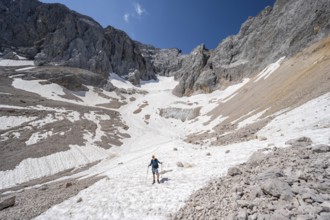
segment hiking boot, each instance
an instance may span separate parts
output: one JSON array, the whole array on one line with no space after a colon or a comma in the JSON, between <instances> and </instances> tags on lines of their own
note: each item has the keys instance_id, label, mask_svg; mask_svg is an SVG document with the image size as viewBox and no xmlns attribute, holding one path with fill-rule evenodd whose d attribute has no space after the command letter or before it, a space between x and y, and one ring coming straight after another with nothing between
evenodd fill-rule
<instances>
[{"instance_id":1,"label":"hiking boot","mask_svg":"<svg viewBox=\"0 0 330 220\"><path fill-rule=\"evenodd\" d=\"M155 184L155 180L151 183L154 184Z\"/></svg>"},{"instance_id":2,"label":"hiking boot","mask_svg":"<svg viewBox=\"0 0 330 220\"><path fill-rule=\"evenodd\" d=\"M157 180L158 184L160 184L160 182L161 181Z\"/></svg>"}]
</instances>

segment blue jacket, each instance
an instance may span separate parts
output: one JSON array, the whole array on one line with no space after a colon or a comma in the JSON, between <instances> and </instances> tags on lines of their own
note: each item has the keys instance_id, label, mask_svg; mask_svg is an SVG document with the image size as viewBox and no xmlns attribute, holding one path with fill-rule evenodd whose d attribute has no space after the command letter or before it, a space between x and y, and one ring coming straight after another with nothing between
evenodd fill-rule
<instances>
[{"instance_id":1,"label":"blue jacket","mask_svg":"<svg viewBox=\"0 0 330 220\"><path fill-rule=\"evenodd\" d=\"M152 168L157 169L158 167L159 162L161 165L162 163L157 159L152 159L149 165L150 166L152 166Z\"/></svg>"}]
</instances>

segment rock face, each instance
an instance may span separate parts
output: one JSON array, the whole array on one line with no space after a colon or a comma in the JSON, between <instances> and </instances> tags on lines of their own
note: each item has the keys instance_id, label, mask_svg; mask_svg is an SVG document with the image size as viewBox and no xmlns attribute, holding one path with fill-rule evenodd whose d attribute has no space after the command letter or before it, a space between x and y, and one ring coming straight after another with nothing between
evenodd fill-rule
<instances>
[{"instance_id":1,"label":"rock face","mask_svg":"<svg viewBox=\"0 0 330 220\"><path fill-rule=\"evenodd\" d=\"M154 46L150 45L145 45L138 42L136 42L141 52L141 55L146 59L150 61L154 67L155 68L155 72L163 76L173 76L177 70L178 71L182 66L182 63L185 57L186 56L182 55L180 50L175 48L171 49L163 49L155 48Z\"/></svg>"},{"instance_id":2,"label":"rock face","mask_svg":"<svg viewBox=\"0 0 330 220\"><path fill-rule=\"evenodd\" d=\"M35 60L36 65L57 65L83 68L100 74L107 78L109 72L115 72L120 75L126 75L130 72L134 72L135 69L139 70L141 79L155 79L155 73L153 67L148 61L144 59L134 41L132 40L123 32L110 27L103 29L102 26L90 18L77 13L60 4L44 4L34 0L27 1L23 0L11 1L13 0L4 0L0 2L0 51L8 53L16 52L20 55Z\"/></svg>"},{"instance_id":3,"label":"rock face","mask_svg":"<svg viewBox=\"0 0 330 220\"><path fill-rule=\"evenodd\" d=\"M238 34L227 38L220 43L216 49L209 52L205 51L205 48L200 47L185 58L183 62L191 65L183 65L175 74L180 80L178 87L174 90L174 94L179 95L189 95L193 92L199 91L208 92L227 84L233 81L237 81L248 75L259 72L271 63L275 62L280 58L284 56L289 57L293 55L310 44L317 41L330 34L330 5L328 0L291 0L289 1L277 0L274 7L266 7L257 17L249 17L247 21L242 25Z\"/></svg>"},{"instance_id":4,"label":"rock face","mask_svg":"<svg viewBox=\"0 0 330 220\"><path fill-rule=\"evenodd\" d=\"M175 74L175 79L180 79L179 83L172 93L178 96L186 95L190 95L194 91L199 90L203 90L209 92L216 82L212 76L214 75L210 73L211 65L206 71L201 71L206 65L210 55L209 51L204 47L206 46L202 44L193 50L191 54L185 57L182 62L182 66ZM200 81L201 77L209 78L205 84L201 84Z\"/></svg>"},{"instance_id":5,"label":"rock face","mask_svg":"<svg viewBox=\"0 0 330 220\"><path fill-rule=\"evenodd\" d=\"M200 114L200 107L196 107L198 108L187 109L177 108L169 108L159 109L160 111L160 116L166 118L171 118L175 119L180 120L183 122L189 120L191 120L199 116Z\"/></svg>"},{"instance_id":6,"label":"rock face","mask_svg":"<svg viewBox=\"0 0 330 220\"><path fill-rule=\"evenodd\" d=\"M16 197L14 196L7 198L0 202L0 211L4 209L8 208L15 205L15 201Z\"/></svg>"},{"instance_id":7,"label":"rock face","mask_svg":"<svg viewBox=\"0 0 330 220\"><path fill-rule=\"evenodd\" d=\"M155 72L153 65L151 64L149 60L145 59L142 55L137 42L130 39L128 35L124 32L116 29L110 26L108 26L104 31L106 41L109 46L106 50L110 59L111 68L113 72L117 73L119 75L127 75L130 73L136 72L137 69L138 73L139 79L146 80L156 79Z\"/></svg>"},{"instance_id":8,"label":"rock face","mask_svg":"<svg viewBox=\"0 0 330 220\"><path fill-rule=\"evenodd\" d=\"M258 151L244 164L230 169L225 177L211 181L208 186L199 190L188 199L186 205L175 214L171 219L249 219L247 220L257 219L329 219L330 215L330 186L328 161L330 157L330 146L325 145L319 146L310 146L295 145L297 146L279 149L275 147L271 150L262 150ZM321 151L314 151L322 147Z\"/></svg>"}]
</instances>

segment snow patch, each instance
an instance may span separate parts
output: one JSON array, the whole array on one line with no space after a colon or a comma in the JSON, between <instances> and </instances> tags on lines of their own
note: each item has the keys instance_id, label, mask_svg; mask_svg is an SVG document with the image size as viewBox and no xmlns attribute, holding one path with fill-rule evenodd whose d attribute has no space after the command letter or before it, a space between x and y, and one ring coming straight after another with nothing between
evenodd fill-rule
<instances>
[{"instance_id":1,"label":"snow patch","mask_svg":"<svg viewBox=\"0 0 330 220\"><path fill-rule=\"evenodd\" d=\"M239 129L246 126L247 125L252 124L258 121L258 120L264 113L270 109L271 108L269 108L265 109L265 110L258 113L252 116L251 116L238 124L237 128Z\"/></svg>"},{"instance_id":2,"label":"snow patch","mask_svg":"<svg viewBox=\"0 0 330 220\"><path fill-rule=\"evenodd\" d=\"M263 78L263 79L267 79L270 75L278 69L283 61L284 61L285 57L286 56L282 57L277 61L276 62L269 65L262 71L257 75L257 79L253 82L258 82L259 80Z\"/></svg>"},{"instance_id":3,"label":"snow patch","mask_svg":"<svg viewBox=\"0 0 330 220\"><path fill-rule=\"evenodd\" d=\"M233 124L234 124L244 118L250 115L257 110L252 110L254 111L251 111L247 114L242 116L235 120L230 123Z\"/></svg>"},{"instance_id":4,"label":"snow patch","mask_svg":"<svg viewBox=\"0 0 330 220\"><path fill-rule=\"evenodd\" d=\"M57 121L56 117L55 117L51 114L46 114L48 115L44 118L36 121L34 121L31 123L29 124L32 125L34 127L36 127L40 129L41 128L47 124L52 123Z\"/></svg>"},{"instance_id":5,"label":"snow patch","mask_svg":"<svg viewBox=\"0 0 330 220\"><path fill-rule=\"evenodd\" d=\"M52 175L65 170L78 167L84 165L103 159L110 155L103 149L98 147L89 145L88 144L84 146L71 145L69 151L60 152L47 156L39 158L29 158L22 161L14 170L0 171L0 189L12 187L18 184L26 182L30 180Z\"/></svg>"},{"instance_id":6,"label":"snow patch","mask_svg":"<svg viewBox=\"0 0 330 220\"><path fill-rule=\"evenodd\" d=\"M38 117L33 117L15 116L0 116L0 122L1 120L0 126L0 130L4 130L21 125L24 123L31 121L36 119Z\"/></svg>"},{"instance_id":7,"label":"snow patch","mask_svg":"<svg viewBox=\"0 0 330 220\"><path fill-rule=\"evenodd\" d=\"M270 142L284 145L285 142L291 139L297 138L302 136L306 136L311 138L314 144L330 144L329 135L324 134L330 134L330 92L315 99L310 101L299 107L285 113L281 112L281 114L274 119L261 130L258 133L258 135L267 137Z\"/></svg>"},{"instance_id":8,"label":"snow patch","mask_svg":"<svg viewBox=\"0 0 330 220\"><path fill-rule=\"evenodd\" d=\"M0 92L0 95L13 95L9 93L8 93Z\"/></svg>"},{"instance_id":9,"label":"snow patch","mask_svg":"<svg viewBox=\"0 0 330 220\"><path fill-rule=\"evenodd\" d=\"M4 59L0 59L0 66L6 66L4 67L15 66L34 66L34 61L32 60L16 60Z\"/></svg>"},{"instance_id":10,"label":"snow patch","mask_svg":"<svg viewBox=\"0 0 330 220\"><path fill-rule=\"evenodd\" d=\"M26 145L32 145L37 143L41 141L42 140L47 139L48 137L53 135L52 131L48 131L43 133L37 132L32 134L28 141L25 142Z\"/></svg>"},{"instance_id":11,"label":"snow patch","mask_svg":"<svg viewBox=\"0 0 330 220\"><path fill-rule=\"evenodd\" d=\"M42 82L44 80L25 80L18 78L14 78L14 80L12 84L15 88L20 89L41 95L41 96L49 99L61 101L66 99L58 96L63 95L65 95L64 91L63 93L63 88L57 84L51 83L53 84L49 84L43 85L38 82Z\"/></svg>"},{"instance_id":12,"label":"snow patch","mask_svg":"<svg viewBox=\"0 0 330 220\"><path fill-rule=\"evenodd\" d=\"M14 71L19 72L28 70L35 69L35 67L27 67L23 68L17 69Z\"/></svg>"},{"instance_id":13,"label":"snow patch","mask_svg":"<svg viewBox=\"0 0 330 220\"><path fill-rule=\"evenodd\" d=\"M128 81L122 78L118 75L114 73L110 73L109 80L115 87L120 88L127 89L135 87L135 86Z\"/></svg>"},{"instance_id":14,"label":"snow patch","mask_svg":"<svg viewBox=\"0 0 330 220\"><path fill-rule=\"evenodd\" d=\"M70 122L74 123L72 122L79 121L80 119L80 113L75 111L74 111L70 112L70 113L66 115L66 120L67 118Z\"/></svg>"}]
</instances>

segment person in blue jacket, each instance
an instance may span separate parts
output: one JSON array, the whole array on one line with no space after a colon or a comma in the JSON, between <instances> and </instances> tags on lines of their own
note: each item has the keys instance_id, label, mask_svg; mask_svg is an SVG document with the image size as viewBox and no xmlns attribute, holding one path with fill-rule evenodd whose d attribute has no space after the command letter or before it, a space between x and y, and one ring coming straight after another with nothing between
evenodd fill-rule
<instances>
[{"instance_id":1,"label":"person in blue jacket","mask_svg":"<svg viewBox=\"0 0 330 220\"><path fill-rule=\"evenodd\" d=\"M157 182L160 183L159 178L158 164L162 164L163 163L159 161L155 156L156 155L153 155L150 163L148 166L148 167L151 166L152 168L153 178L153 182L152 184L156 183L155 182L155 175L157 175Z\"/></svg>"}]
</instances>

